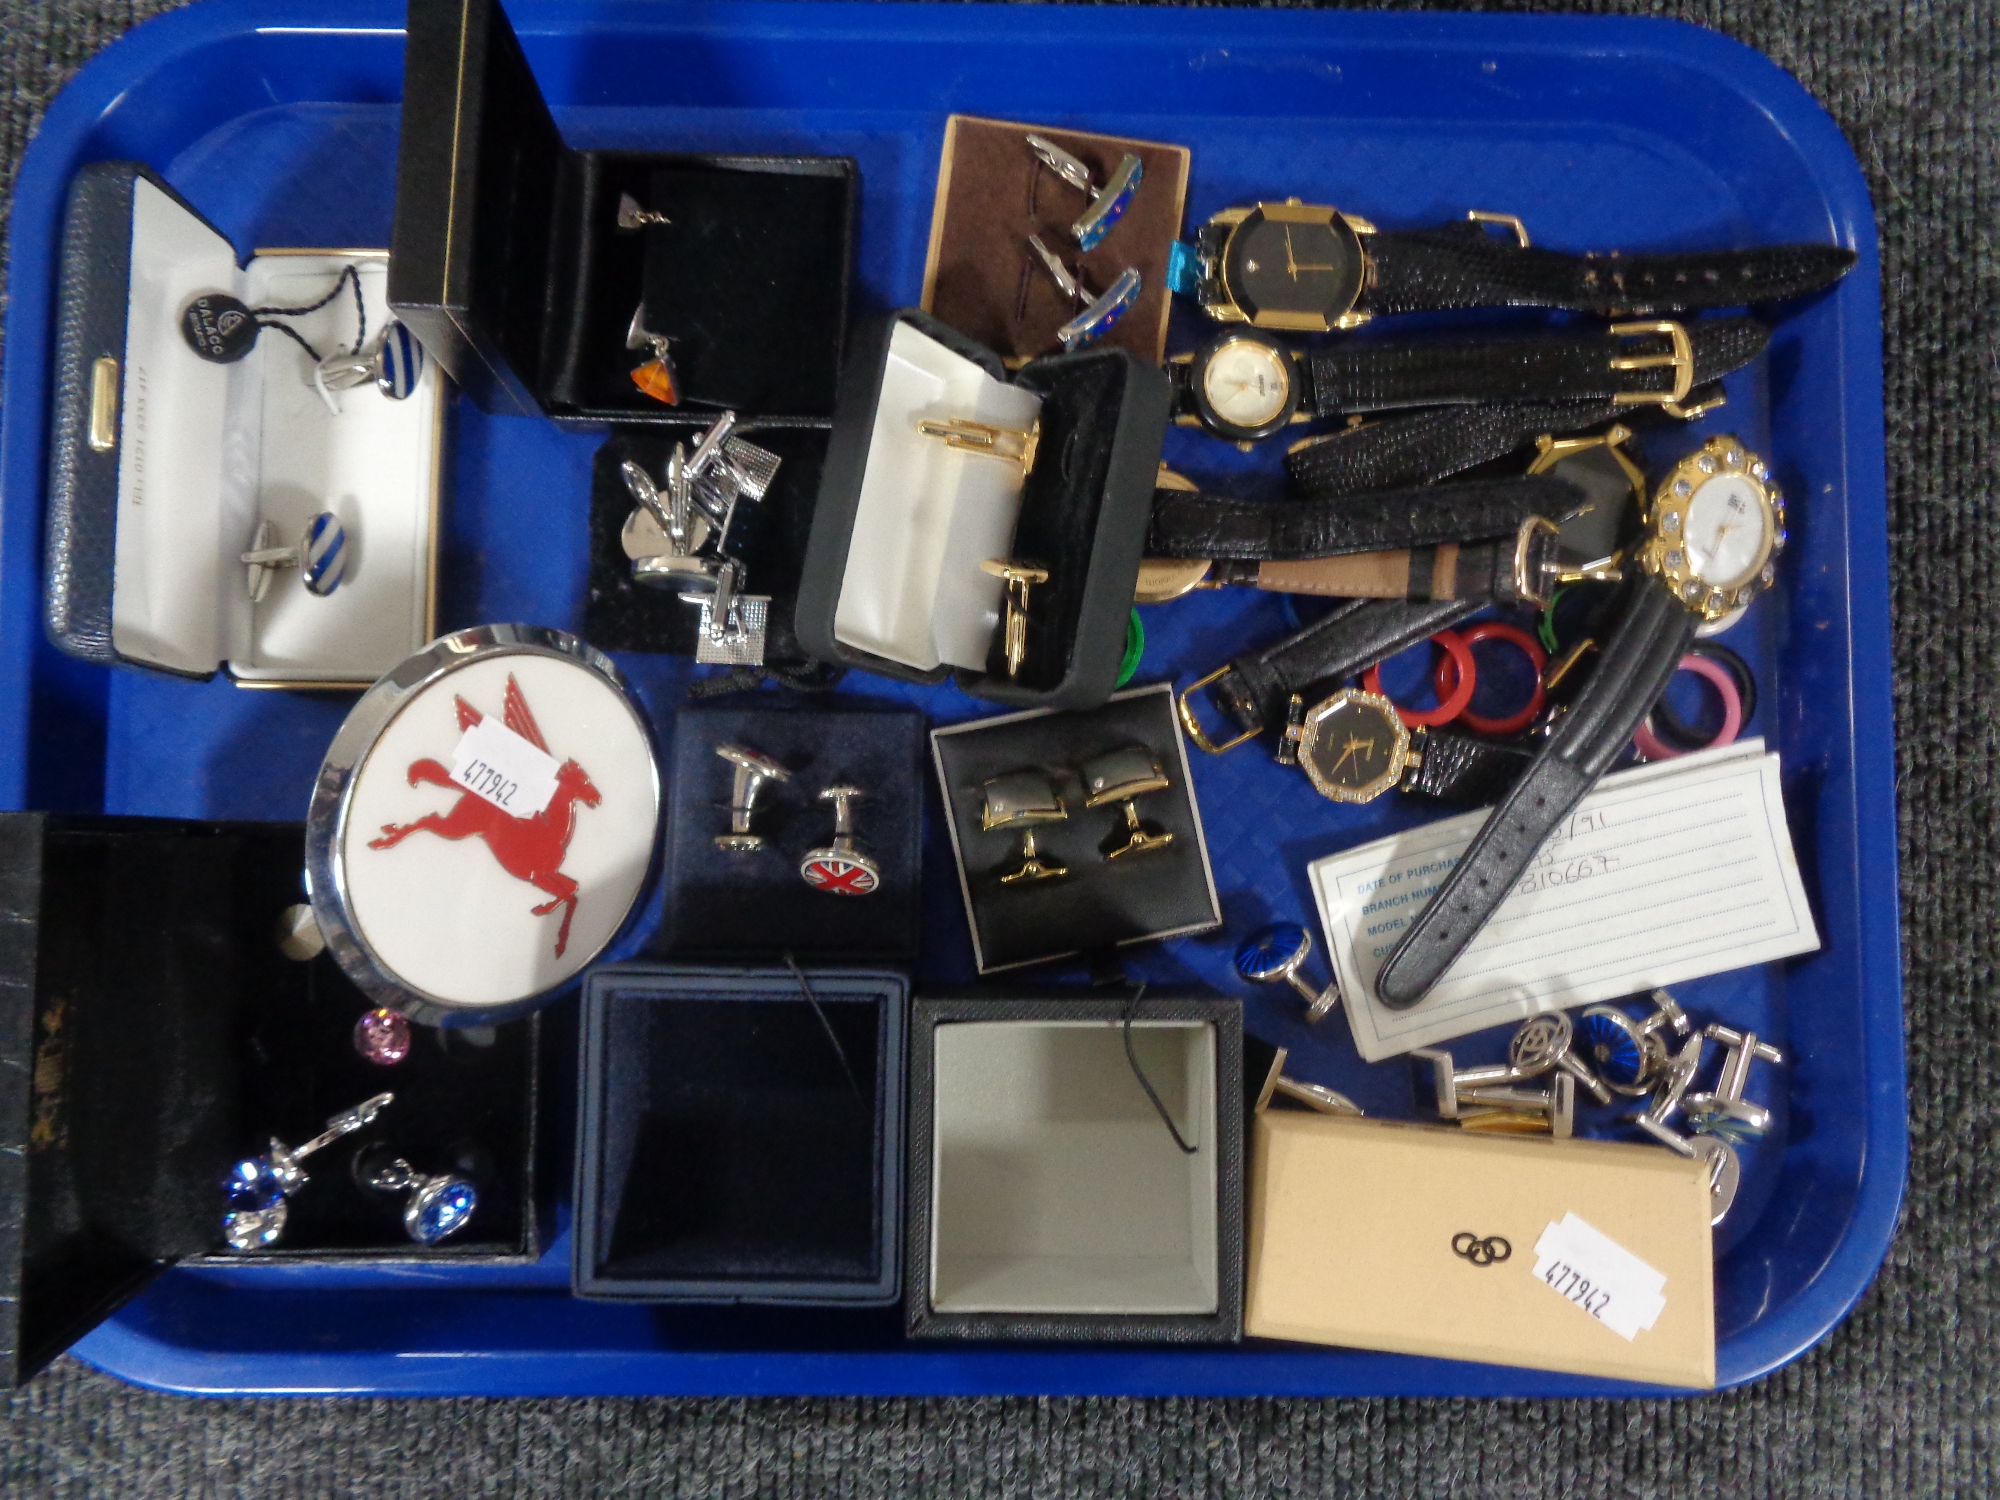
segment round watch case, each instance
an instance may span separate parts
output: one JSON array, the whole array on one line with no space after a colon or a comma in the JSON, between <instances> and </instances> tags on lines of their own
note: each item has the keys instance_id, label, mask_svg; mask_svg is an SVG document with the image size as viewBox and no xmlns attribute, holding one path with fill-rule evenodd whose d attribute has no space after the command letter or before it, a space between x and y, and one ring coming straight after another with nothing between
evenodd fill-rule
<instances>
[{"instance_id":1,"label":"round watch case","mask_svg":"<svg viewBox=\"0 0 2000 1500\"><path fill-rule=\"evenodd\" d=\"M660 776L648 722L615 664L584 642L561 631L525 625L491 625L442 636L380 680L355 703L324 758L307 812L305 880L315 919L341 971L373 1002L428 1025L489 1024L522 1015L552 1000L623 931L653 870L661 805Z\"/></svg>"},{"instance_id":2,"label":"round watch case","mask_svg":"<svg viewBox=\"0 0 2000 1500\"><path fill-rule=\"evenodd\" d=\"M1640 561L1646 570L1660 576L1683 605L1706 621L1717 621L1746 605L1775 581L1775 556L1786 542L1784 503L1765 463L1733 436L1715 436L1676 466L1655 492Z\"/></svg>"},{"instance_id":3,"label":"round watch case","mask_svg":"<svg viewBox=\"0 0 2000 1500\"><path fill-rule=\"evenodd\" d=\"M1279 340L1253 327L1232 327L1213 338L1194 355L1188 372L1188 393L1200 425L1220 437L1243 443L1268 437L1289 423L1300 406L1303 381L1297 360Z\"/></svg>"}]
</instances>

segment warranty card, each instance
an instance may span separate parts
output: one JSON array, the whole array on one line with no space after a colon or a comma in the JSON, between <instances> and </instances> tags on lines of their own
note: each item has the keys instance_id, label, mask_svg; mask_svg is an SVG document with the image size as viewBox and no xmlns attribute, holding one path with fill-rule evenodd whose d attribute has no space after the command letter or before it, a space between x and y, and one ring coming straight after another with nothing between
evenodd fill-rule
<instances>
[{"instance_id":1,"label":"warranty card","mask_svg":"<svg viewBox=\"0 0 2000 1500\"><path fill-rule=\"evenodd\" d=\"M1778 757L1754 739L1606 776L1555 831L1486 927L1421 1003L1401 1012L1384 1007L1373 997L1376 971L1484 824L1485 811L1439 821L1318 860L1308 868L1320 917L1359 1053L1371 1062L1545 1011L1591 1004L1813 951L1821 944L1806 900L1781 800Z\"/></svg>"}]
</instances>

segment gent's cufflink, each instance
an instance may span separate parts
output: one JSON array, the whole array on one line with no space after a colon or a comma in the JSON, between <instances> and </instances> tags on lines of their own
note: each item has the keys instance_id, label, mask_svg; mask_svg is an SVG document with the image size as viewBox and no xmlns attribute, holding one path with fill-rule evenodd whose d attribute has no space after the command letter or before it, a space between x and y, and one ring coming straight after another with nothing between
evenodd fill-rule
<instances>
[{"instance_id":1,"label":"gent's cufflink","mask_svg":"<svg viewBox=\"0 0 2000 1500\"><path fill-rule=\"evenodd\" d=\"M454 1174L427 1175L415 1171L405 1159L397 1158L356 1173L367 1188L386 1193L408 1192L401 1219L411 1241L425 1246L437 1244L462 1229L477 1209L478 1197L475 1185L468 1178Z\"/></svg>"},{"instance_id":2,"label":"gent's cufflink","mask_svg":"<svg viewBox=\"0 0 2000 1500\"><path fill-rule=\"evenodd\" d=\"M1029 597L1031 588L1047 582L1050 576L1048 570L1027 562L988 558L980 563L981 571L1004 580L1006 587L1003 639L1003 650L1007 675L1010 680L1017 678L1026 654Z\"/></svg>"},{"instance_id":3,"label":"gent's cufflink","mask_svg":"<svg viewBox=\"0 0 2000 1500\"><path fill-rule=\"evenodd\" d=\"M331 511L316 514L308 523L296 546L275 546L277 530L270 520L260 520L250 549L239 556L245 566L248 596L253 605L267 598L275 571L297 567L301 581L309 592L321 598L331 594L342 584L349 556L346 527Z\"/></svg>"},{"instance_id":4,"label":"gent's cufflink","mask_svg":"<svg viewBox=\"0 0 2000 1500\"><path fill-rule=\"evenodd\" d=\"M1019 827L1022 836L1016 865L998 874L999 883L1009 885L1066 877L1069 868L1062 861L1037 852L1035 826L1067 820L1069 811L1044 772L1024 768L987 781L982 788L981 828L986 832Z\"/></svg>"},{"instance_id":5,"label":"gent's cufflink","mask_svg":"<svg viewBox=\"0 0 2000 1500\"><path fill-rule=\"evenodd\" d=\"M320 361L315 371L315 382L328 390L346 390L372 384L385 396L396 401L406 399L413 393L421 377L425 357L421 344L401 321L392 321L364 349L348 354L337 354Z\"/></svg>"},{"instance_id":6,"label":"gent's cufflink","mask_svg":"<svg viewBox=\"0 0 2000 1500\"><path fill-rule=\"evenodd\" d=\"M1093 758L1080 769L1089 809L1116 803L1122 807L1126 827L1122 832L1114 831L1098 847L1106 860L1116 860L1133 854L1168 848L1175 836L1157 823L1141 820L1134 804L1138 797L1169 789L1171 783L1148 748L1128 744Z\"/></svg>"},{"instance_id":7,"label":"gent's cufflink","mask_svg":"<svg viewBox=\"0 0 2000 1500\"><path fill-rule=\"evenodd\" d=\"M622 231L638 231L650 226L669 226L673 221L665 213L647 209L628 191L620 195L616 212L616 225Z\"/></svg>"},{"instance_id":8,"label":"gent's cufflink","mask_svg":"<svg viewBox=\"0 0 2000 1500\"><path fill-rule=\"evenodd\" d=\"M1039 448L1040 424L1038 419L1025 429L1010 428L965 418L924 418L916 423L920 435L938 439L954 450L1018 464L1024 476L1032 471Z\"/></svg>"},{"instance_id":9,"label":"gent's cufflink","mask_svg":"<svg viewBox=\"0 0 2000 1500\"><path fill-rule=\"evenodd\" d=\"M1670 1062L1667 1036L1687 1037L1692 1025L1670 993L1657 989L1653 994L1654 1014L1636 1021L1619 1008L1595 1004L1582 1011L1576 1027L1582 1050L1608 1088L1631 1098L1645 1095Z\"/></svg>"},{"instance_id":10,"label":"gent's cufflink","mask_svg":"<svg viewBox=\"0 0 2000 1500\"><path fill-rule=\"evenodd\" d=\"M730 832L714 837L715 847L723 852L740 853L758 852L765 847L765 840L752 831L752 817L762 790L767 783L790 781L792 773L772 759L756 751L734 744L723 744L716 747L715 753L734 767L730 803Z\"/></svg>"},{"instance_id":11,"label":"gent's cufflink","mask_svg":"<svg viewBox=\"0 0 2000 1500\"><path fill-rule=\"evenodd\" d=\"M1704 1028L1703 1036L1720 1043L1726 1050L1721 1072L1713 1092L1684 1095L1680 1104L1691 1129L1701 1135L1711 1135L1736 1145L1764 1136L1772 1121L1771 1110L1742 1098L1752 1066L1757 1059L1780 1065L1784 1059L1779 1049L1758 1039L1754 1033L1742 1033L1713 1022Z\"/></svg>"},{"instance_id":12,"label":"gent's cufflink","mask_svg":"<svg viewBox=\"0 0 2000 1500\"><path fill-rule=\"evenodd\" d=\"M1533 1016L1519 1028L1509 1044L1508 1064L1517 1079L1529 1079L1557 1069L1571 1077L1601 1104L1612 1102L1612 1093L1575 1051L1573 1027L1567 1016L1559 1011Z\"/></svg>"},{"instance_id":13,"label":"gent's cufflink","mask_svg":"<svg viewBox=\"0 0 2000 1500\"><path fill-rule=\"evenodd\" d=\"M1697 1033L1689 1037L1679 1051L1673 1054L1654 1081L1653 1094L1646 1109L1626 1117L1627 1121L1682 1156L1693 1156L1695 1152L1689 1141L1668 1123L1681 1108L1684 1097L1700 1065L1704 1048L1704 1037Z\"/></svg>"},{"instance_id":14,"label":"gent's cufflink","mask_svg":"<svg viewBox=\"0 0 2000 1500\"><path fill-rule=\"evenodd\" d=\"M677 406L681 400L671 356L669 336L654 333L645 326L645 309L642 302L635 310L625 340L627 350L648 350L651 356L631 372L632 383L646 396L671 406Z\"/></svg>"},{"instance_id":15,"label":"gent's cufflink","mask_svg":"<svg viewBox=\"0 0 2000 1500\"><path fill-rule=\"evenodd\" d=\"M288 1219L288 1198L309 1180L300 1164L301 1160L368 1125L393 1101L394 1094L384 1092L328 1119L325 1131L294 1149L272 1137L267 1154L238 1161L224 1180L225 1208L223 1231L226 1243L234 1250L247 1251L270 1246L281 1236Z\"/></svg>"},{"instance_id":16,"label":"gent's cufflink","mask_svg":"<svg viewBox=\"0 0 2000 1500\"><path fill-rule=\"evenodd\" d=\"M1111 330L1137 302L1141 291L1141 277L1136 269L1127 266L1102 293L1093 297L1080 279L1035 235L1030 234L1027 242L1066 299L1083 306L1081 311L1056 331L1063 352L1073 352L1095 343Z\"/></svg>"},{"instance_id":17,"label":"gent's cufflink","mask_svg":"<svg viewBox=\"0 0 2000 1500\"><path fill-rule=\"evenodd\" d=\"M1070 232L1081 250L1087 252L1100 243L1122 217L1143 180L1143 164L1136 154L1125 152L1103 189L1099 189L1089 168L1081 160L1040 135L1028 133L1024 140L1033 154L1068 185L1085 194L1093 201L1084 214L1073 224Z\"/></svg>"},{"instance_id":18,"label":"gent's cufflink","mask_svg":"<svg viewBox=\"0 0 2000 1500\"><path fill-rule=\"evenodd\" d=\"M880 886L880 868L860 847L854 834L851 804L867 795L861 788L844 784L827 786L819 794L819 800L835 803L835 831L831 845L809 850L800 862L800 876L810 887L831 894L865 897Z\"/></svg>"},{"instance_id":19,"label":"gent's cufflink","mask_svg":"<svg viewBox=\"0 0 2000 1500\"><path fill-rule=\"evenodd\" d=\"M1316 989L1298 972L1314 946L1309 932L1299 924L1279 921L1253 935L1238 948L1234 962L1240 977L1251 983L1289 983L1307 1003L1306 1021L1313 1024L1323 1019L1342 998L1337 981L1332 980L1322 989Z\"/></svg>"}]
</instances>

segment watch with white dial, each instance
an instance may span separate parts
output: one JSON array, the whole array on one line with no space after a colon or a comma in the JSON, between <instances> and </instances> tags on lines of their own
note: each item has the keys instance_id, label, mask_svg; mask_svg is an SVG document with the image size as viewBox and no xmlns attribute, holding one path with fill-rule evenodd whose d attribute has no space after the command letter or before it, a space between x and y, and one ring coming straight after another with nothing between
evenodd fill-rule
<instances>
[{"instance_id":1,"label":"watch with white dial","mask_svg":"<svg viewBox=\"0 0 2000 1500\"><path fill-rule=\"evenodd\" d=\"M1272 435L1303 411L1310 416L1309 403L1302 402L1305 371L1298 358L1275 337L1254 328L1237 326L1211 339L1185 363L1176 362L1169 370L1175 387L1175 410L1181 420L1198 425L1223 438L1246 443Z\"/></svg>"}]
</instances>

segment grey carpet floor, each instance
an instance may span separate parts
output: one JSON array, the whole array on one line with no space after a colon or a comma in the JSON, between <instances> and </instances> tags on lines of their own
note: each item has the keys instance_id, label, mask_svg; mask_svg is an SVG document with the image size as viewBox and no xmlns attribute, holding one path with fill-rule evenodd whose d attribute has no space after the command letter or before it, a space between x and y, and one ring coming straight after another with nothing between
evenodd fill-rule
<instances>
[{"instance_id":1,"label":"grey carpet floor","mask_svg":"<svg viewBox=\"0 0 2000 1500\"><path fill-rule=\"evenodd\" d=\"M1912 1164L1904 1223L1881 1276L1849 1321L1802 1359L1758 1385L1675 1402L1171 1401L191 1401L138 1392L65 1360L8 1401L0 1436L0 1494L196 1496L542 1494L1173 1496L1202 1494L1384 1496L1992 1496L1996 1491L1996 1170L2000 1170L2000 883L1995 867L2000 555L1993 533L2000 389L2000 115L1994 110L2000 43L1993 0L1638 0L1625 4L1541 6L1683 16L1761 48L1800 77L1843 126L1869 177L1882 237ZM0 194L47 101L77 66L158 5L149 0L0 1Z\"/></svg>"}]
</instances>

